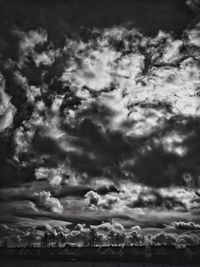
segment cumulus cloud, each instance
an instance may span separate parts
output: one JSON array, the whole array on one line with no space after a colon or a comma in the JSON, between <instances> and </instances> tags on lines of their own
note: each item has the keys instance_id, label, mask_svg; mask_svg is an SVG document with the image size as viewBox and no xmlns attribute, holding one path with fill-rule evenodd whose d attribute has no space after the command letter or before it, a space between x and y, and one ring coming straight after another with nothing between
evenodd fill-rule
<instances>
[{"instance_id":1,"label":"cumulus cloud","mask_svg":"<svg viewBox=\"0 0 200 267\"><path fill-rule=\"evenodd\" d=\"M66 69L62 76L62 81L70 81L74 87L75 86L81 87L86 86L94 90L101 90L109 86L112 80L112 73L113 69L112 66L113 62L119 58L119 54L113 50L109 49L109 47L99 47L99 50L93 50L90 52L86 52L90 55L85 58L79 58L79 62L70 62L68 70Z\"/></svg>"},{"instance_id":2,"label":"cumulus cloud","mask_svg":"<svg viewBox=\"0 0 200 267\"><path fill-rule=\"evenodd\" d=\"M121 185L118 189L118 191L112 191L105 193L101 194L94 191L89 191L85 194L84 199L84 208L87 212L88 209L97 212L107 211L115 217L115 213L127 214L127 212L137 221L141 219L144 223L145 217L147 221L147 218L153 216L150 220L154 217L156 224L155 214L156 218L160 213L164 217L159 219L160 224L165 224L164 212L168 218L175 216L183 216L187 213L191 213L192 218L196 218L192 211L199 208L199 194L190 188L186 189L185 187L159 188L153 188L130 182L125 183L121 182ZM139 218L139 213L143 217ZM148 214L151 209L152 213Z\"/></svg>"},{"instance_id":3,"label":"cumulus cloud","mask_svg":"<svg viewBox=\"0 0 200 267\"><path fill-rule=\"evenodd\" d=\"M175 232L171 233L164 231L157 231L157 233L151 233L145 234L139 226L135 226L131 228L125 228L118 222L114 220L110 222L104 222L95 226L95 225L86 226L85 224L78 224L70 228L66 225L58 227L46 226L48 227L37 227L33 228L27 227L24 231L20 230L15 227L6 226L2 225L1 227L6 234L4 240L6 239L7 246L14 247L22 245L27 246L60 247L67 245L86 246L94 246L101 247L113 245L114 246L144 246L148 247L155 246L173 246L177 248L195 246L199 245L200 239L198 233L189 232L188 231L192 229L187 229L187 232ZM2 246L6 242L1 242ZM17 235L16 239L13 237Z\"/></svg>"},{"instance_id":4,"label":"cumulus cloud","mask_svg":"<svg viewBox=\"0 0 200 267\"><path fill-rule=\"evenodd\" d=\"M68 232L57 233L55 231L46 235L46 241L50 242L42 245L46 246L56 246L58 243L60 247L66 244L82 246L109 246L107 245L122 246L126 245L133 246L147 246L145 247L154 246L172 246L177 247L199 245L200 240L197 234L193 234L183 233L179 234L175 233L168 233L164 231L158 232L157 234L153 234L143 235L142 233L122 228L115 228L115 222L110 223L103 223L97 226L92 226L88 227L85 225L78 224L72 231Z\"/></svg>"},{"instance_id":5,"label":"cumulus cloud","mask_svg":"<svg viewBox=\"0 0 200 267\"><path fill-rule=\"evenodd\" d=\"M50 50L46 52L42 52L41 54L35 53L33 59L34 57L34 61L37 67L42 66L42 65L45 66L50 66L54 63L55 59L55 58L59 56L59 51L57 50Z\"/></svg>"},{"instance_id":6,"label":"cumulus cloud","mask_svg":"<svg viewBox=\"0 0 200 267\"><path fill-rule=\"evenodd\" d=\"M194 208L198 207L197 202L199 198L198 193L188 188L180 187L162 188L154 189L150 187L144 186L140 184L135 184L130 182L124 183L122 181L118 196L119 198L119 203L120 203L118 208L125 206L133 208L142 207L140 208L149 207L163 210L173 210L185 212Z\"/></svg>"},{"instance_id":7,"label":"cumulus cloud","mask_svg":"<svg viewBox=\"0 0 200 267\"><path fill-rule=\"evenodd\" d=\"M92 208L101 207L105 209L111 209L112 205L119 201L119 198L117 196L107 195L102 196L97 193L93 191L88 191L84 197L85 199L86 205L88 205Z\"/></svg>"},{"instance_id":8,"label":"cumulus cloud","mask_svg":"<svg viewBox=\"0 0 200 267\"><path fill-rule=\"evenodd\" d=\"M174 225L177 229L188 230L199 230L200 228L200 224L195 223L190 221L191 222L178 221L180 222L175 222Z\"/></svg>"},{"instance_id":9,"label":"cumulus cloud","mask_svg":"<svg viewBox=\"0 0 200 267\"><path fill-rule=\"evenodd\" d=\"M62 169L48 168L43 167L36 169L36 171L35 173L36 179L40 180L41 179L45 179L49 180L50 184L53 185L60 185L62 181L63 177Z\"/></svg>"},{"instance_id":10,"label":"cumulus cloud","mask_svg":"<svg viewBox=\"0 0 200 267\"><path fill-rule=\"evenodd\" d=\"M200 23L197 23L194 28L190 29L187 33L188 37L189 40L191 45L193 45L197 47L200 47L200 32L199 34L200 27Z\"/></svg>"},{"instance_id":11,"label":"cumulus cloud","mask_svg":"<svg viewBox=\"0 0 200 267\"><path fill-rule=\"evenodd\" d=\"M37 200L39 205L45 209L46 209L53 212L54 213L62 213L63 211L63 207L59 200L57 198L53 197L52 197L50 192L43 191L38 193L36 192L34 195L35 199Z\"/></svg>"},{"instance_id":12,"label":"cumulus cloud","mask_svg":"<svg viewBox=\"0 0 200 267\"><path fill-rule=\"evenodd\" d=\"M28 32L27 33L22 31L19 29L15 29L14 34L18 36L20 38L19 47L18 45L19 49L19 66L23 66L24 63L28 60L28 56L33 57L35 57L35 47L38 45L43 45L46 41L47 43L47 35L46 31L42 29L36 30L31 30ZM36 63L39 64L38 58L36 56Z\"/></svg>"},{"instance_id":13,"label":"cumulus cloud","mask_svg":"<svg viewBox=\"0 0 200 267\"><path fill-rule=\"evenodd\" d=\"M16 71L15 74L14 79L16 83L22 87L25 91L27 98L27 100L31 103L35 103L36 98L41 96L41 89L42 88L31 85L29 86L27 78L24 76L18 71Z\"/></svg>"}]
</instances>

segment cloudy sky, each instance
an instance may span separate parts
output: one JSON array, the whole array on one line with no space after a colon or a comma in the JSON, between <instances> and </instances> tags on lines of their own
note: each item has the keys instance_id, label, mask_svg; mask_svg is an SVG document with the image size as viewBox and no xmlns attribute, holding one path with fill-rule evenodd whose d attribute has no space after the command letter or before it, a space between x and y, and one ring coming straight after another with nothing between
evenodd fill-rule
<instances>
[{"instance_id":1,"label":"cloudy sky","mask_svg":"<svg viewBox=\"0 0 200 267\"><path fill-rule=\"evenodd\" d=\"M1 243L13 246L40 245L43 234L52 232L55 236L62 232L68 244L85 245L90 232L94 231L103 245L115 242L107 236L120 234L122 243L183 244L195 245L200 243L200 138L200 4L198 0L168 0L96 1L88 0L84 4L80 1L6 1L0 0L0 17L0 236Z\"/></svg>"}]
</instances>

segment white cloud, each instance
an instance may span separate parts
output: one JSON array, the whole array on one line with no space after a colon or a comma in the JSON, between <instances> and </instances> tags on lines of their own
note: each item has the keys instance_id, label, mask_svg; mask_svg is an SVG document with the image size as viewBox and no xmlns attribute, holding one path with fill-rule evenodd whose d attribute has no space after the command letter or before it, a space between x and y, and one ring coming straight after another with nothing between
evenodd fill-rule
<instances>
[{"instance_id":1,"label":"white cloud","mask_svg":"<svg viewBox=\"0 0 200 267\"><path fill-rule=\"evenodd\" d=\"M180 49L183 44L183 41L179 40L169 40L168 43L163 52L163 56L162 61L167 63L171 63L175 62L181 58Z\"/></svg>"},{"instance_id":2,"label":"white cloud","mask_svg":"<svg viewBox=\"0 0 200 267\"><path fill-rule=\"evenodd\" d=\"M44 50L41 54L35 53L33 56L36 66L38 67L42 65L47 66L49 66L53 64L55 60L55 57L58 56L59 53L56 51L52 51L44 52Z\"/></svg>"},{"instance_id":3,"label":"white cloud","mask_svg":"<svg viewBox=\"0 0 200 267\"><path fill-rule=\"evenodd\" d=\"M190 44L195 46L200 47L200 23L197 23L194 28L190 29L187 33L187 34L189 41Z\"/></svg>"},{"instance_id":4,"label":"white cloud","mask_svg":"<svg viewBox=\"0 0 200 267\"><path fill-rule=\"evenodd\" d=\"M41 96L41 91L42 91L40 87L38 87L31 85L29 86L28 82L26 77L22 75L19 71L16 71L14 75L15 75L14 80L15 78L15 82L19 85L25 90L27 99L30 103L35 104L36 98L37 97Z\"/></svg>"},{"instance_id":5,"label":"white cloud","mask_svg":"<svg viewBox=\"0 0 200 267\"><path fill-rule=\"evenodd\" d=\"M111 209L113 204L117 203L119 200L120 199L116 196L109 195L109 194L102 196L97 193L93 191L90 191L86 193L85 196L84 195L86 205L87 205L93 209L101 208L106 209Z\"/></svg>"},{"instance_id":6,"label":"white cloud","mask_svg":"<svg viewBox=\"0 0 200 267\"><path fill-rule=\"evenodd\" d=\"M59 200L57 198L53 197L52 197L50 192L43 191L38 193L36 192L35 191L34 197L38 200L39 204L40 205L44 208L51 211L51 212L56 213L62 213L63 211L63 207Z\"/></svg>"},{"instance_id":7,"label":"white cloud","mask_svg":"<svg viewBox=\"0 0 200 267\"><path fill-rule=\"evenodd\" d=\"M88 56L82 59L79 58L78 64L74 61L71 62L70 67L65 69L65 71L62 76L62 81L69 81L75 86L81 87L86 86L93 90L99 91L109 86L112 81L112 77L113 65L115 61L119 56L119 53L106 47L98 50L94 50L90 51Z\"/></svg>"},{"instance_id":8,"label":"white cloud","mask_svg":"<svg viewBox=\"0 0 200 267\"><path fill-rule=\"evenodd\" d=\"M172 132L168 134L161 139L161 142L165 151L169 153L173 153L180 156L184 156L187 152L187 148L183 146L183 142L186 136L178 134L176 132Z\"/></svg>"},{"instance_id":9,"label":"white cloud","mask_svg":"<svg viewBox=\"0 0 200 267\"><path fill-rule=\"evenodd\" d=\"M34 57L35 53L35 49L36 45L42 45L47 42L47 38L48 38L46 31L43 29L35 30L31 30L27 32L24 32L18 29L17 29L13 32L20 38L19 47L20 58L19 59L18 66L21 67L26 63L28 55L29 56Z\"/></svg>"},{"instance_id":10,"label":"white cloud","mask_svg":"<svg viewBox=\"0 0 200 267\"><path fill-rule=\"evenodd\" d=\"M35 173L36 179L40 180L41 179L45 179L49 181L52 186L56 186L60 185L63 179L63 173L65 170L61 166L57 168L41 167L35 170Z\"/></svg>"},{"instance_id":11,"label":"white cloud","mask_svg":"<svg viewBox=\"0 0 200 267\"><path fill-rule=\"evenodd\" d=\"M11 98L5 91L5 82L4 78L0 73L0 132L2 132L6 129L12 125L14 116L16 112L16 111L15 107L11 104Z\"/></svg>"},{"instance_id":12,"label":"white cloud","mask_svg":"<svg viewBox=\"0 0 200 267\"><path fill-rule=\"evenodd\" d=\"M142 40L134 42L128 53L125 48L118 52L112 43L113 39L118 40L126 41L126 35L135 34L123 28L118 29L106 29L97 40L86 43L80 48L86 51L79 56L79 46L75 45L75 49L71 51L73 60L67 63L69 66L63 74L62 79L74 86L76 85L75 91L78 96L83 96L86 100L83 105L79 107L79 112L86 107L90 100L91 96L89 92L85 95L86 89L82 88L84 85L92 89L100 91L114 83L114 88L112 91L99 94L98 101L104 105L112 109L115 114L109 122L109 127L113 130L120 130L125 132L128 136L145 136L162 127L166 121L170 119L173 115L196 116L200 116L200 103L197 96L200 79L198 62L192 58L187 58L180 63L180 67L176 66L176 62L181 60L184 55L180 54L180 49L184 42L183 40L174 40L170 34L159 33L158 36L152 39L141 36ZM162 102L172 106L172 113L168 112L162 108L159 110L155 108L141 108L141 103L152 103L157 104ZM145 57L149 52L151 60L146 73L143 74ZM176 147L176 153L183 155L186 151L181 147ZM146 52L145 56L139 52L138 45L142 46ZM126 129L120 125L128 121L131 126ZM162 50L162 53L158 51L163 45L163 40L165 40L165 44ZM73 119L77 114L73 112ZM137 81L143 82L143 85ZM157 60L155 55L157 52ZM154 62L157 64L155 67Z\"/></svg>"},{"instance_id":13,"label":"white cloud","mask_svg":"<svg viewBox=\"0 0 200 267\"><path fill-rule=\"evenodd\" d=\"M185 230L199 230L200 228L200 224L195 223L191 221L190 222L178 221L176 222L174 222L174 224L175 228Z\"/></svg>"}]
</instances>

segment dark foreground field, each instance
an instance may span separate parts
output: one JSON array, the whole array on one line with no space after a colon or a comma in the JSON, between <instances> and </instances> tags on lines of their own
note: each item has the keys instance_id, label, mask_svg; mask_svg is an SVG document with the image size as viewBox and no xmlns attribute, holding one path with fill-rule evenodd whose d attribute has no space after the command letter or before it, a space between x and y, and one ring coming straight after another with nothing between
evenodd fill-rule
<instances>
[{"instance_id":1,"label":"dark foreground field","mask_svg":"<svg viewBox=\"0 0 200 267\"><path fill-rule=\"evenodd\" d=\"M37 260L33 261L29 260L16 260L18 261L12 260L8 260L1 262L1 267L41 267L91 267L174 267L178 266L185 267L197 267L200 265L196 264L188 264L174 265L162 263L162 264L142 263L137 263L117 262L89 262L91 261L83 262L68 262L60 261L62 262L48 261L43 261Z\"/></svg>"},{"instance_id":2,"label":"dark foreground field","mask_svg":"<svg viewBox=\"0 0 200 267\"><path fill-rule=\"evenodd\" d=\"M149 248L141 247L127 247L123 248L117 247L92 247L78 248L66 247L64 248L17 248L13 249L3 248L0 249L0 257L1 267L13 266L17 267L45 266L51 267L55 266L62 267L60 266L79 267L83 266L88 267L92 266L99 267L107 267L116 266L135 267L172 266L200 266L200 247L190 247L179 249L174 248L176 247L153 247Z\"/></svg>"}]
</instances>

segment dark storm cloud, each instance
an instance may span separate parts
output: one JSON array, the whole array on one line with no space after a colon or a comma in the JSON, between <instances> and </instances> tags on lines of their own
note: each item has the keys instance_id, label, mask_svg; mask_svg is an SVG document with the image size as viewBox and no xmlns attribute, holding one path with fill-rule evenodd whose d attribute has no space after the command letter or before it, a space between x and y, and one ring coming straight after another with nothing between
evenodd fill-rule
<instances>
[{"instance_id":1,"label":"dark storm cloud","mask_svg":"<svg viewBox=\"0 0 200 267\"><path fill-rule=\"evenodd\" d=\"M196 168L196 163L199 157L199 144L198 139L200 122L198 118L196 119L185 117L174 118L164 127L160 132L146 138L137 138L125 137L121 132L105 130L100 126L96 126L97 119L93 120L86 118L82 120L77 128L71 131L71 135L75 137L72 143L74 146L85 152L81 154L75 152L67 154L73 168L88 173L88 175L107 175L112 178L112 174L119 175L125 177L125 173L129 173L131 176L131 172L136 174L136 179L141 182L148 185L161 187L162 186L167 186L173 183L180 185L189 185L184 177L184 173L190 173L192 178L191 182L191 186L199 186L198 171ZM189 150L184 156L180 156L170 151L166 151L162 145L157 145L156 140L164 138L168 134L177 128L177 126L182 134L186 134L187 138L182 142L182 146ZM131 158L135 159L135 163L127 163ZM152 147L150 151L146 150L148 146ZM145 152L140 153L142 146ZM179 119L180 123L176 123ZM154 162L158 162L155 166ZM184 121L183 126L181 121ZM90 116L93 117L92 113Z\"/></svg>"},{"instance_id":2,"label":"dark storm cloud","mask_svg":"<svg viewBox=\"0 0 200 267\"><path fill-rule=\"evenodd\" d=\"M78 127L74 132L74 134L72 130L72 135L76 137L74 145L79 147L85 151L85 154L79 156L75 154L70 156L71 163L73 167L80 169L80 171L85 171L89 173L96 173L101 175L103 170L102 167L108 167L113 165L113 171L119 172L118 168L114 166L114 161L119 159L123 155L131 152L131 148L129 144L128 140L124 139L123 135L119 132L110 132L108 129L105 133L100 126L96 125L96 123L89 119L85 118L80 123ZM91 160L90 157L90 152L91 154Z\"/></svg>"},{"instance_id":3,"label":"dark storm cloud","mask_svg":"<svg viewBox=\"0 0 200 267\"><path fill-rule=\"evenodd\" d=\"M103 213L93 214L93 216L92 217L90 213L85 214L73 214L71 211L69 215L54 213L53 213L45 211L35 212L30 212L32 211L26 212L20 211L15 213L15 216L20 218L21 217L25 218L40 219L46 218L47 220L51 220L51 219L59 221L67 222L75 224L77 223L88 224L86 225L95 224L93 225L99 224L103 221L108 221L113 219L113 218L125 220L134 220L128 216L129 215L114 213L116 214L107 214Z\"/></svg>"},{"instance_id":4,"label":"dark storm cloud","mask_svg":"<svg viewBox=\"0 0 200 267\"><path fill-rule=\"evenodd\" d=\"M33 196L35 192L39 192L44 191L51 192L52 195L57 198L63 198L67 196L82 197L88 192L91 191L92 187L93 186L89 187L89 185L80 185L62 184L58 186L53 185L43 179L43 181L38 181L25 184L21 183L20 190L18 186L16 187L9 187L5 188L5 187L0 189L0 201L24 200L28 200L33 201L35 200ZM102 194L105 194L109 192L117 192L117 190L114 186L112 187L103 187L103 186L96 189L96 190Z\"/></svg>"},{"instance_id":5,"label":"dark storm cloud","mask_svg":"<svg viewBox=\"0 0 200 267\"><path fill-rule=\"evenodd\" d=\"M197 139L199 135L199 127L200 123L199 119L187 118L182 117L180 121L184 121L184 125L179 125L179 131L190 133L183 143L183 145L188 149L188 153L184 156L180 158L179 156L169 152L163 150L163 148L158 146L152 147L152 150L139 157L135 168L137 173L141 180L148 184L157 186L161 186L168 185L171 183L175 183L181 185L188 185L187 181L184 178L184 173L191 173L192 176L190 186L199 186L198 171L196 167L196 163L199 158L199 143ZM152 163L157 162L156 166ZM173 126L176 130L176 125ZM181 118L175 119L174 120L178 120ZM145 168L142 167L145 166Z\"/></svg>"},{"instance_id":6,"label":"dark storm cloud","mask_svg":"<svg viewBox=\"0 0 200 267\"><path fill-rule=\"evenodd\" d=\"M36 154L41 155L45 155L56 156L58 159L59 161L59 157L61 159L66 156L65 155L65 154L56 142L55 140L50 137L42 136L44 135L40 134L40 130L37 130L33 138L32 145L33 152L36 152Z\"/></svg>"},{"instance_id":7,"label":"dark storm cloud","mask_svg":"<svg viewBox=\"0 0 200 267\"><path fill-rule=\"evenodd\" d=\"M34 27L40 27L47 28L49 33L50 39L54 39L56 43L62 40L65 31L69 32L73 26L73 30L80 26L95 27L102 28L125 24L127 23L132 27L141 29L147 34L154 34L161 29L168 31L174 30L178 32L182 31L193 14L186 8L185 0L178 0L174 2L173 0L165 1L153 1L143 0L139 2L126 0L125 2L111 0L98 2L88 1L85 3L79 0L66 2L64 1L38 1L33 2L29 1L18 1L17 5L15 1L7 1L1 0L1 8L1 18L5 20L9 15L9 21L7 21L7 27L13 24L23 28L25 30ZM37 17L33 15L37 13Z\"/></svg>"}]
</instances>

